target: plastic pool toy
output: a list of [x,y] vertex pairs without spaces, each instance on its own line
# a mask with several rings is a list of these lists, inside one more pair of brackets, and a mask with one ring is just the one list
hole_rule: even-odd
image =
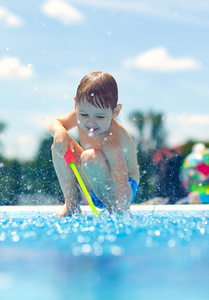
[[209,203],[209,149],[205,148],[203,144],[196,144],[193,149],[191,153],[186,157],[182,165],[181,170],[181,175],[182,183],[188,194],[192,192],[198,192],[200,199],[203,203]]
[[71,167],[80,185],[85,196],[95,215],[95,216],[99,217],[99,215],[88,192],[80,175],[76,167],[77,160],[76,159],[70,147],[68,147],[68,149],[64,157],[64,160],[67,166],[67,167]]

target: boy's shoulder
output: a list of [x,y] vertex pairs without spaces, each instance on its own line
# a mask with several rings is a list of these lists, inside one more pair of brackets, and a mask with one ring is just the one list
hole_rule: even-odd
[[125,141],[127,141],[132,140],[131,136],[126,128],[121,124],[116,121],[116,130],[120,138],[121,139]]
[[104,147],[106,148],[105,146],[109,147],[109,151],[111,148],[115,148],[117,149],[127,147],[127,145],[131,145],[133,142],[132,138],[126,128],[115,120],[115,121],[113,124],[112,131],[107,134],[112,136],[111,137],[109,136],[107,140],[109,140],[109,143],[104,143]]

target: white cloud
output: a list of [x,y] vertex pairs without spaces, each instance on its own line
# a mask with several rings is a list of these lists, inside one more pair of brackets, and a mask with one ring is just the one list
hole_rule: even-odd
[[166,118],[166,125],[165,125],[168,130],[168,141],[171,146],[179,145],[182,144],[191,139],[198,141],[208,141],[209,139],[208,126],[209,128],[209,114],[169,114]]
[[176,71],[180,71],[198,69],[201,67],[201,64],[197,61],[192,58],[186,57],[175,58],[169,55],[168,51],[163,47],[158,47],[140,54],[138,56],[125,60],[124,65],[126,68],[130,68],[134,67],[139,69],[151,71],[161,71],[165,72]]
[[32,134],[22,133],[15,132],[14,128],[8,128],[1,136],[1,141],[3,145],[3,151],[4,155],[8,158],[15,158],[23,160],[32,159],[37,152],[38,147],[40,143],[40,139],[36,136]]
[[[203,125],[208,125],[209,127],[209,115],[206,114],[204,115],[193,114],[189,115],[181,114],[183,115],[179,115],[177,119],[179,123],[183,126],[185,126],[185,124],[190,127],[190,126]],[[208,135],[209,137],[209,134]]]
[[46,2],[42,5],[42,9],[43,13],[47,15],[47,16],[58,20],[64,24],[65,25],[71,25],[83,21],[83,15],[76,9],[69,4],[63,1],[57,0],[48,0],[50,1]]
[[6,57],[0,60],[0,78],[7,79],[13,79],[20,78],[24,79],[32,77],[33,73],[33,69],[31,65],[30,64],[26,66],[22,65],[19,59],[15,57]]
[[[51,113],[46,113],[42,114],[40,113],[29,113],[25,118],[26,123],[31,123],[35,124],[36,128],[40,129],[43,132],[48,132],[49,128],[49,125],[52,121],[62,115],[57,115],[60,113],[56,111],[57,112]],[[77,136],[77,129],[75,128],[71,130],[71,133],[72,137],[75,136]]]
[[4,24],[9,27],[18,27],[23,25],[23,20],[18,16],[12,13],[5,8],[1,7],[0,8],[0,23],[2,20],[3,24]]
[[[14,157],[15,155],[14,150],[15,148],[16,156],[16,157],[22,160],[26,160],[31,159],[36,155],[39,144],[39,139],[31,135],[24,134],[20,134],[13,139],[12,143],[8,145],[8,152],[7,156]],[[11,145],[15,146],[14,147],[12,150]]]
[[122,11],[128,12],[144,16],[147,16],[170,22],[175,22],[191,24],[203,26],[209,26],[208,15],[209,9],[208,0],[198,0],[200,1],[193,0],[189,0],[189,6],[187,1],[165,0],[148,0],[144,1],[128,0],[90,0],[71,0],[71,3],[94,7],[95,8]]
[[52,114],[42,113],[30,113],[32,112],[28,113],[27,117],[25,117],[25,119],[27,123],[29,122],[35,124],[36,127],[42,130],[47,131],[50,123],[51,122],[58,116],[56,113]]

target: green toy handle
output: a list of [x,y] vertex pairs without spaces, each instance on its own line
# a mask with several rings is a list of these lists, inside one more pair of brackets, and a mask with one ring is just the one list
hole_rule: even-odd
[[95,216],[99,217],[99,215],[93,202],[90,195],[89,195],[88,191],[85,186],[83,181],[76,167],[77,160],[76,159],[70,147],[68,147],[68,149],[64,157],[64,160],[67,166],[67,167],[71,167],[78,181],[85,196],[95,215]]

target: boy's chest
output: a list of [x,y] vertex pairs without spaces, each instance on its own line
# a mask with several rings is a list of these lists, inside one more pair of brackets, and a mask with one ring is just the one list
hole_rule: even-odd
[[83,133],[81,129],[79,132],[79,134],[80,144],[84,151],[88,149],[98,149],[103,151],[104,153],[106,148],[110,150],[111,148],[119,146],[119,137],[115,138],[111,135],[101,135],[97,137],[89,137],[84,131]]

